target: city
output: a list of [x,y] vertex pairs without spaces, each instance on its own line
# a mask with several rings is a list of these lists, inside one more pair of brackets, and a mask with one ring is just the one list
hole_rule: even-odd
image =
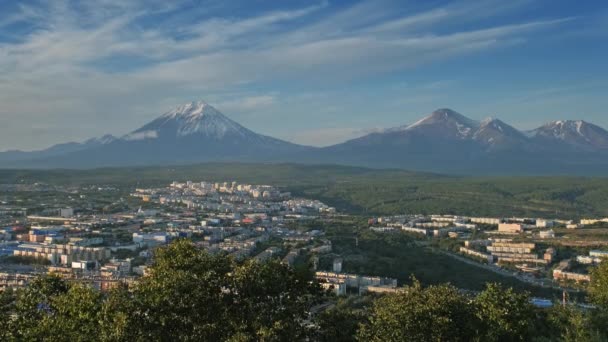
[[608,52],[608,3],[599,1],[543,0],[442,0],[426,1],[374,0],[250,1],[228,0],[0,0],[0,341],[56,341],[403,342],[601,342],[608,341]]
[[[318,200],[297,197],[271,185],[241,184],[236,182],[174,181],[164,187],[121,189],[113,187],[55,188],[58,197],[43,199],[55,205],[36,202],[37,194],[50,191],[40,184],[4,185],[6,190],[0,210],[1,217],[0,254],[3,258],[1,287],[22,287],[39,274],[52,273],[106,290],[120,283],[130,284],[146,273],[146,269],[153,261],[154,249],[177,239],[191,239],[200,248],[212,254],[221,254],[239,260],[252,259],[263,262],[269,259],[277,259],[287,266],[310,266],[323,287],[331,289],[338,295],[397,291],[402,284],[385,274],[351,274],[343,272],[344,256],[332,248],[332,240],[359,239],[354,229],[350,236],[327,236],[324,226],[350,217]],[[363,228],[377,234],[403,234],[416,240],[420,244],[454,258],[453,263],[463,262],[537,286],[568,292],[582,290],[590,280],[589,269],[608,256],[608,234],[602,228],[608,226],[608,218],[589,218],[576,220],[511,217],[473,217],[434,214],[428,215],[414,214],[360,218],[368,223]],[[18,206],[24,201],[11,196],[11,190],[15,194],[29,193],[27,206]],[[109,199],[116,202],[104,206]]]

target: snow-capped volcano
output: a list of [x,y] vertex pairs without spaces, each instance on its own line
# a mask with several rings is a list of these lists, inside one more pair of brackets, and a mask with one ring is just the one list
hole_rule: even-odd
[[451,160],[455,157],[479,152],[482,148],[471,138],[480,127],[480,123],[450,109],[444,108],[436,110],[429,115],[410,125],[396,127],[373,133],[336,145],[325,148],[326,153],[332,153],[341,158],[350,158],[356,160],[365,159],[371,161],[383,159],[390,160],[396,160],[401,156],[406,159],[412,156],[419,156],[424,159],[438,158],[444,160]]
[[[72,167],[88,167],[138,165],[183,164],[213,161],[272,161],[283,160],[297,153],[308,151],[313,148],[291,143],[256,133],[235,122],[204,101],[197,101],[181,105],[159,116],[152,121],[118,139],[108,136],[90,140],[78,147],[49,159],[45,155],[33,161],[33,165]],[[17,160],[12,155],[0,154],[0,162],[4,159]]]
[[482,120],[479,127],[472,136],[473,139],[487,146],[492,149],[502,149],[515,147],[517,145],[523,145],[526,143],[527,137],[520,131],[498,119],[490,117]]
[[577,147],[596,149],[608,149],[608,132],[600,127],[581,120],[560,120],[548,123],[528,133],[531,137],[538,141],[555,142]]
[[436,110],[429,115],[416,122],[408,127],[409,129],[419,126],[441,123],[451,123],[463,125],[469,127],[475,127],[480,126],[478,122],[467,117],[455,111],[448,108],[442,108]]
[[86,168],[108,166],[167,165],[225,161],[252,162],[288,162],[341,164],[371,167],[393,167],[447,173],[504,174],[562,174],[568,172],[575,174],[605,174],[608,170],[608,131],[583,121],[555,121],[528,132],[520,131],[498,119],[473,120],[448,108],[438,109],[412,124],[374,131],[370,134],[335,145],[319,148],[298,145],[256,133],[232,120],[204,101],[185,103],[163,114],[121,138],[105,136],[88,140],[82,143],[69,143],[57,145],[43,151],[25,152],[16,151],[0,153],[0,165],[19,168],[39,167]]
[[429,131],[426,133],[435,134],[441,134],[447,137],[456,137],[464,139],[471,137],[475,131],[479,128],[480,123],[450,109],[446,108],[442,108],[435,111],[429,115],[411,125],[407,126],[404,130],[409,131]]
[[225,116],[215,108],[203,101],[198,101],[182,105],[162,115],[153,121],[125,136],[123,139],[128,140],[134,140],[153,139],[161,137],[183,137],[191,135],[202,135],[210,138],[221,139],[227,136],[237,136],[243,138],[253,138],[256,134]]
[[283,156],[306,150],[309,148],[256,133],[228,118],[212,106],[202,101],[185,103],[161,115],[147,124],[118,139],[102,137],[94,148],[64,156],[68,164],[78,159],[82,164],[98,166],[117,165],[142,165],[155,164],[190,163],[210,161],[270,161]]
[[[528,135],[498,119],[490,118],[480,121],[473,120],[452,110],[444,108],[439,109],[410,125],[390,128],[323,149],[327,160],[350,164],[395,167],[401,166],[441,172],[467,170],[501,172],[520,172],[524,169],[534,172],[553,170],[577,169],[583,165],[596,165],[602,152],[599,146],[608,146],[608,135],[599,127],[582,122],[557,122],[534,131],[534,136]],[[578,140],[584,141],[588,144],[593,143],[593,148],[582,145]],[[537,136],[551,136],[552,140],[535,138]],[[568,143],[556,143],[554,138],[558,138]]]

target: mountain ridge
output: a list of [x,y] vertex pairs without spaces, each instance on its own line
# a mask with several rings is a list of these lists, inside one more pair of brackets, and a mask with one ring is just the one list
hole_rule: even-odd
[[551,122],[529,131],[521,131],[494,117],[477,121],[448,108],[439,108],[412,124],[389,128],[327,147],[304,146],[256,133],[234,121],[204,101],[193,101],[179,106],[162,114],[144,125],[118,138],[108,135],[78,143],[59,144],[41,152],[0,153],[0,162],[7,167],[21,167],[44,168],[54,167],[85,168],[111,166],[182,164],[217,161],[328,163],[380,168],[391,167],[423,171],[451,173],[469,173],[526,172],[535,173],[576,172],[585,173],[583,168],[596,167],[608,169],[608,162],[601,162],[608,153],[608,132],[599,126],[580,120],[564,120]]

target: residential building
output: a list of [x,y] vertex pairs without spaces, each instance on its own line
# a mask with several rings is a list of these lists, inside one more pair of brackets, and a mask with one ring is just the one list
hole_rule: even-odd
[[550,230],[544,231],[540,231],[539,234],[540,238],[546,239],[551,238],[555,238],[555,234],[553,230],[551,228]]
[[498,230],[499,232],[512,233],[519,233],[523,232],[524,228],[524,225],[519,223],[500,223],[498,226]]
[[459,252],[466,254],[474,256],[483,259],[487,260],[488,263],[493,263],[494,259],[494,255],[488,254],[471,249],[465,247],[461,247]]

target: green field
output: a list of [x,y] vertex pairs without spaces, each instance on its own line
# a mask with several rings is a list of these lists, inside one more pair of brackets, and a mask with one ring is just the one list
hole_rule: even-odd
[[608,178],[560,177],[476,177],[450,176],[394,170],[381,170],[329,165],[264,164],[210,163],[191,166],[112,168],[88,170],[0,170],[0,184],[42,182],[61,185],[108,184],[123,186],[143,186],[160,185],[175,180],[234,181],[272,184],[297,194],[319,199],[350,213],[366,215],[385,215],[405,213],[438,214],[453,214],[483,216],[518,216],[558,218],[608,217]]

